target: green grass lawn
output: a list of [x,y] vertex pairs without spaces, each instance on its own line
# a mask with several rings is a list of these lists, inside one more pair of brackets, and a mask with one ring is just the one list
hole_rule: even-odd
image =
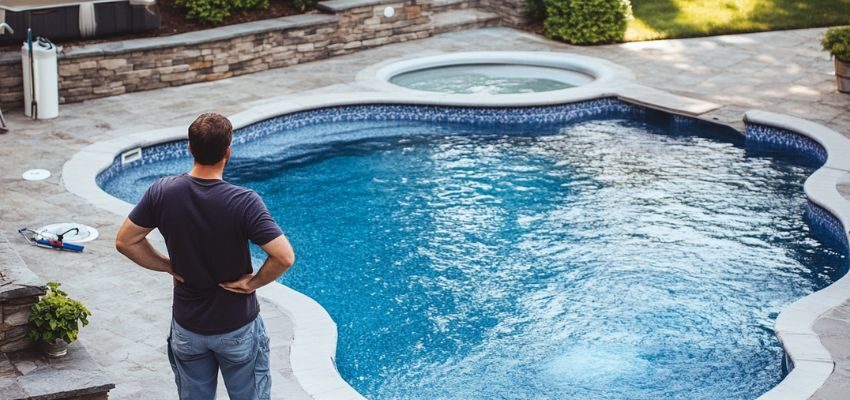
[[850,24],[850,0],[662,0],[631,0],[634,18],[629,24],[625,37],[625,41],[632,41],[702,36],[735,33],[831,26]]

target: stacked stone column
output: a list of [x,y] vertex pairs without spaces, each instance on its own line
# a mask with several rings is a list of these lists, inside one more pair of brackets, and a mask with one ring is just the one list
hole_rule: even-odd
[[26,297],[12,298],[0,302],[0,319],[2,319],[2,324],[0,324],[0,353],[4,353],[18,351],[31,347],[32,343],[26,336],[28,320],[31,308],[38,300],[38,296],[24,296]]

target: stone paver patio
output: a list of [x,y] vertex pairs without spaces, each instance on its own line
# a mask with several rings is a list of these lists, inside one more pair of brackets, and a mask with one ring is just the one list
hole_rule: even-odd
[[[603,58],[632,69],[640,83],[674,93],[725,105],[707,116],[740,127],[742,112],[755,108],[793,115],[818,122],[850,137],[850,96],[836,93],[831,59],[818,48],[823,29],[817,29],[590,47],[568,46],[508,28],[494,28],[444,34],[418,41],[391,45],[327,60],[215,82],[137,93],[63,106],[59,120],[29,121],[20,110],[6,112],[11,132],[0,136],[0,227],[33,271],[46,280],[61,280],[69,294],[85,302],[94,314],[89,325],[80,335],[90,354],[112,377],[117,386],[111,393],[114,399],[160,399],[177,398],[164,348],[170,315],[170,280],[165,276],[140,269],[115,252],[112,242],[122,219],[93,206],[65,190],[61,182],[62,165],[76,152],[90,143],[140,131],[188,124],[200,112],[215,111],[230,115],[268,102],[272,98],[303,92],[337,92],[370,90],[355,83],[356,72],[385,59],[446,52],[483,50],[566,51]],[[88,246],[85,254],[56,253],[33,248],[12,237],[18,228],[68,220],[83,222],[100,229],[102,237]],[[833,342],[824,344],[836,354],[843,354],[829,385],[818,397],[831,400],[850,389],[850,301],[816,328]],[[275,343],[275,397],[301,398],[305,396],[288,372],[287,338],[291,337],[291,325],[282,312],[265,303],[263,312]],[[45,182],[22,182],[20,174],[30,168],[48,168],[54,175]]]

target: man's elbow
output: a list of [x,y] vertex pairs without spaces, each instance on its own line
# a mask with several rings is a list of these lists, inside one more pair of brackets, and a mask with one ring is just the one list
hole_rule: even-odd
[[290,251],[280,257],[279,262],[283,267],[285,269],[287,269],[291,267],[295,262],[295,257],[294,252]]
[[129,246],[127,243],[119,238],[115,240],[115,247],[118,252],[126,256]]
[[295,261],[295,257],[294,252],[290,251],[283,251],[273,255],[269,255],[275,260],[279,267],[282,273],[289,269],[293,265]]

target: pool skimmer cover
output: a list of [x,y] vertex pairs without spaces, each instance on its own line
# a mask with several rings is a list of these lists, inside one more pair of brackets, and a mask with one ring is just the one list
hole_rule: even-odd
[[57,223],[44,226],[36,230],[37,233],[46,238],[56,240],[59,234],[64,234],[64,242],[73,243],[82,243],[92,241],[98,237],[99,233],[95,228],[83,224],[75,223]]
[[29,181],[40,181],[48,178],[52,175],[48,170],[42,169],[32,169],[25,171],[22,175],[22,179]]

